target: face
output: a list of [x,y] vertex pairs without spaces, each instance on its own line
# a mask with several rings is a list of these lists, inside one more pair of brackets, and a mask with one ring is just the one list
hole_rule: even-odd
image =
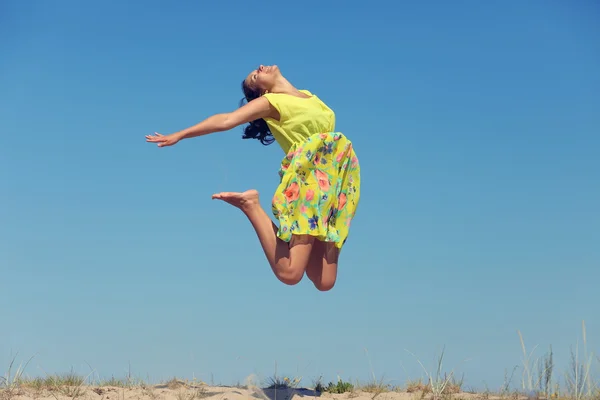
[[257,69],[253,71],[247,76],[246,80],[246,84],[250,87],[258,89],[262,93],[271,89],[274,85],[276,80],[280,73],[279,68],[275,65],[270,66],[266,66],[260,65]]

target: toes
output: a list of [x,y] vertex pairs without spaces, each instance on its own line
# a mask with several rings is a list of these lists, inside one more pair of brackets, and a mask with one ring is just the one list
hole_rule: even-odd
[[223,198],[233,198],[240,197],[241,195],[241,193],[233,192],[222,192],[217,195]]
[[234,198],[239,197],[239,193],[231,192],[220,192],[222,193],[217,193],[212,195],[212,198],[215,199],[230,199]]

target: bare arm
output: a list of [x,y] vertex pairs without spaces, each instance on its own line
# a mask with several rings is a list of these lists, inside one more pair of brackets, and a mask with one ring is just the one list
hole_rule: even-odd
[[157,143],[158,147],[172,146],[182,139],[195,137],[205,135],[216,132],[226,131],[245,123],[258,119],[270,117],[278,120],[280,117],[279,113],[266,98],[260,97],[232,112],[216,114],[195,125],[175,133],[168,135],[162,135],[158,133],[154,135],[146,135],[146,142]]
[[195,125],[176,133],[180,139],[191,138],[217,132],[227,131],[245,123],[258,119],[269,117],[280,119],[277,111],[266,98],[260,97],[239,108],[232,112],[216,114]]

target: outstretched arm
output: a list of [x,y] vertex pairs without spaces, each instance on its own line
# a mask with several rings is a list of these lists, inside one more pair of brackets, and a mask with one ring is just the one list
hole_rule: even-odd
[[265,97],[260,97],[235,110],[234,112],[216,114],[195,125],[170,135],[161,135],[159,134],[146,136],[147,142],[158,143],[159,147],[169,146],[174,144],[183,139],[195,137],[217,132],[227,131],[235,127],[254,120],[269,117],[279,119],[279,113]]

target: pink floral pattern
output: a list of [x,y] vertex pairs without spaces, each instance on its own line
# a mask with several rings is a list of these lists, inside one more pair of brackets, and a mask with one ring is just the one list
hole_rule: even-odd
[[323,241],[334,242],[338,248],[342,248],[348,237],[350,224],[355,215],[360,197],[360,166],[351,142],[341,133],[328,132],[312,135],[305,142],[294,144],[282,161],[279,172],[280,183],[273,197],[272,206],[273,214],[279,221],[278,237],[289,242],[293,234],[309,234]]

